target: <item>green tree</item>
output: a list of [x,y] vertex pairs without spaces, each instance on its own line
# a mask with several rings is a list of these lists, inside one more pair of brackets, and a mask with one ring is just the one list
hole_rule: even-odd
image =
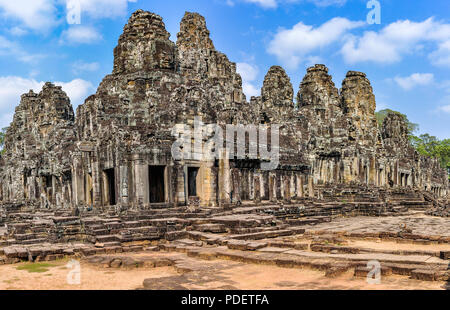
[[450,169],[450,139],[439,140],[439,139],[435,137],[428,134],[424,134],[419,136],[412,136],[411,140],[412,144],[419,153],[425,156],[432,157],[439,159],[442,166],[444,168]]
[[423,134],[419,136],[413,136],[411,140],[412,144],[420,154],[430,157],[435,157],[437,154],[437,148],[440,143],[440,141],[434,136],[432,136],[428,134]]

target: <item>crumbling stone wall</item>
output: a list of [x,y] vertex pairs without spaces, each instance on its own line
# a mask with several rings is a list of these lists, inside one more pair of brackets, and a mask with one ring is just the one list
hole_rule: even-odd
[[74,113],[68,97],[60,87],[47,82],[39,94],[32,92],[22,95],[20,103],[16,109],[13,121],[7,131],[5,139],[5,152],[2,157],[1,184],[1,197],[3,201],[25,202],[34,203],[43,207],[55,206],[59,207],[70,206],[72,198],[71,185],[71,164],[70,153],[73,148],[76,137],[74,125]]
[[[382,128],[378,128],[375,116],[375,97],[369,81],[364,73],[349,71],[338,91],[325,65],[316,65],[308,69],[294,102],[294,89],[284,69],[278,66],[271,67],[264,80],[260,96],[246,101],[242,89],[242,79],[236,71],[236,65],[214,47],[204,18],[196,13],[186,13],[181,22],[176,44],[172,42],[161,17],[153,13],[137,10],[130,18],[114,50],[114,67],[112,73],[104,78],[96,92],[78,107],[75,119],[67,96],[57,87],[47,83],[39,95],[32,93],[24,95],[6,137],[6,154],[0,159],[1,201],[36,201],[41,206],[67,206],[92,208],[115,205],[126,209],[152,205],[227,206],[245,201],[290,201],[307,197],[324,198],[332,189],[362,191],[371,188],[425,190],[442,197],[448,194],[448,179],[435,160],[420,157],[409,144],[405,121],[394,114],[387,116]],[[278,124],[280,129],[280,165],[272,171],[262,171],[260,159],[228,157],[220,160],[203,160],[199,158],[176,160],[172,157],[171,148],[175,139],[171,131],[176,124],[184,124],[193,129],[196,116],[205,124],[217,123],[225,129],[226,124],[259,125],[271,128]],[[231,150],[224,147],[217,150],[227,155]]]

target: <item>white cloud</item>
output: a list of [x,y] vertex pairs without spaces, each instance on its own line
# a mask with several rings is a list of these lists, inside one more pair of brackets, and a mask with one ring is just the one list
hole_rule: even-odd
[[[37,93],[41,92],[42,86],[46,83],[37,81],[34,79],[30,79],[14,76],[8,76],[6,77],[0,77],[0,128],[7,127],[12,120],[15,108],[20,102],[20,96],[25,93],[26,93],[31,89]],[[70,98],[74,108],[80,104],[82,104],[84,100],[94,88],[90,82],[80,79],[76,79],[69,82],[56,82],[53,84],[61,86]]]
[[[12,20],[19,22],[20,26],[38,32],[47,32],[65,20],[63,15],[67,13],[67,0],[0,0],[0,16]],[[83,16],[86,15],[92,18],[112,18],[126,15],[128,8],[128,2],[137,2],[137,0],[78,0],[80,3],[82,23],[83,21]]]
[[253,83],[256,79],[258,75],[259,71],[258,67],[247,63],[237,63],[237,72],[241,75],[243,83],[243,91],[245,95],[249,98],[253,96],[258,96],[260,95],[260,91]]
[[98,71],[100,67],[100,65],[98,62],[88,63],[82,61],[78,61],[72,64],[72,69],[75,74],[78,74],[84,72],[91,72]]
[[94,90],[94,88],[91,82],[81,79],[75,79],[69,82],[54,82],[55,85],[62,86],[62,90],[65,91],[71,100],[71,102],[75,109],[79,105],[84,103],[84,101],[88,96],[90,92]]
[[46,0],[0,0],[0,14],[5,18],[19,21],[24,27],[40,32],[45,32],[57,24],[57,10],[54,1]]
[[268,52],[277,57],[279,61],[289,68],[294,69],[304,60],[311,57],[310,53],[319,49],[327,46],[339,40],[350,30],[364,25],[364,22],[354,22],[344,18],[336,17],[316,28],[310,25],[306,25],[301,22],[297,24],[291,29],[280,29],[268,46]]
[[238,72],[241,76],[243,80],[252,81],[254,81],[256,78],[258,74],[259,70],[256,66],[251,65],[247,63],[237,63],[237,70]]
[[422,86],[431,84],[434,80],[434,75],[430,73],[415,73],[407,77],[395,77],[394,80],[399,86],[405,90],[410,90],[417,86]]
[[102,40],[102,34],[98,33],[96,29],[90,26],[76,25],[66,30],[62,33],[60,43],[79,44],[88,44],[97,42]]
[[405,55],[427,55],[432,64],[439,66],[445,66],[450,67],[450,25],[430,18],[421,22],[415,22],[408,20],[400,20],[386,26],[379,31],[369,31],[356,35],[352,30],[364,26],[365,22],[353,22],[347,19],[336,17],[316,27],[299,23],[290,29],[280,29],[269,44],[267,51],[278,58],[282,63],[290,69],[295,69],[301,63],[317,57],[313,52],[337,42],[341,44],[339,50],[345,61],[351,64],[362,62],[373,62],[383,64],[389,64],[401,61]]
[[431,53],[429,57],[432,63],[433,64],[437,66],[443,66],[450,67],[450,40],[448,41],[442,42],[437,50]]
[[256,86],[249,82],[243,82],[243,91],[244,93],[247,97],[249,99],[253,96],[259,96],[260,94],[260,88],[259,90]]
[[436,22],[432,17],[422,22],[414,22],[407,20],[402,20],[389,24],[378,32],[370,31],[366,32],[361,36],[350,36],[340,51],[347,63],[367,62],[384,63],[390,64],[401,61],[406,54],[412,54],[417,51],[423,50],[425,43],[435,43],[440,44],[440,49],[429,56],[435,64],[441,64],[450,63],[450,44],[446,45],[443,41],[450,40],[450,25]]
[[445,105],[447,106],[442,106],[438,109],[446,113],[449,113],[450,115],[450,105]]

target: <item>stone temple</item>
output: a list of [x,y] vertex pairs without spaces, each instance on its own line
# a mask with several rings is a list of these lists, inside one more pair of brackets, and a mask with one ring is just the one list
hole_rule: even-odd
[[[181,231],[184,227],[176,219],[193,217],[205,217],[242,207],[255,208],[265,206],[302,216],[309,215],[390,214],[406,208],[421,208],[438,215],[448,215],[449,177],[437,160],[420,156],[409,143],[407,125],[398,114],[389,114],[380,128],[375,117],[376,102],[370,82],[364,73],[349,71],[339,90],[323,64],[308,69],[296,95],[289,78],[283,68],[274,65],[265,77],[260,96],[247,101],[243,93],[241,76],[236,72],[236,65],[214,47],[204,18],[196,13],[186,13],[182,20],[176,43],[172,42],[161,17],[149,12],[139,10],[132,14],[114,50],[114,65],[112,73],[104,78],[96,91],[74,112],[67,94],[59,87],[47,82],[39,94],[32,91],[23,95],[6,135],[5,150],[0,159],[0,222],[11,223],[8,227],[9,236],[31,234],[27,239],[39,239],[34,227],[58,225],[71,219],[71,230],[53,231],[54,240],[82,239],[91,233],[82,219],[109,217],[116,221],[168,219],[152,236],[163,237],[172,231]],[[197,116],[206,124],[280,125],[279,164],[276,169],[268,171],[261,169],[263,159],[231,157],[218,160],[175,160],[171,151],[176,138],[171,133],[176,124],[193,125]],[[127,235],[119,229],[108,231],[112,235]],[[37,215],[43,222],[36,222]]]
[[[236,71],[236,65],[214,48],[204,18],[196,13],[186,13],[182,20],[176,44],[170,41],[161,16],[139,10],[131,16],[114,51],[114,68],[112,74],[104,78],[95,94],[89,97],[77,110],[75,117],[69,98],[60,88],[48,82],[39,94],[32,92],[23,95],[6,136],[5,151],[0,163],[0,201],[5,204],[20,203],[41,208],[92,208],[119,206],[125,209],[163,204],[169,206],[226,207],[245,202],[289,202],[304,198],[319,199],[351,192],[357,195],[369,191],[374,197],[387,201],[391,195],[415,195],[423,190],[436,198],[446,196],[448,191],[448,176],[436,160],[420,156],[409,144],[406,123],[396,114],[388,115],[380,129],[375,117],[376,103],[369,80],[364,73],[350,71],[338,91],[325,65],[317,65],[308,69],[294,101],[294,89],[284,69],[274,65],[265,77],[260,97],[252,97],[248,103],[243,94],[241,77]],[[261,161],[232,158],[218,162],[172,160],[171,147],[175,139],[170,130],[177,124],[192,124],[195,116],[201,117],[204,123],[231,124],[280,124],[280,164],[275,171],[261,171]]]

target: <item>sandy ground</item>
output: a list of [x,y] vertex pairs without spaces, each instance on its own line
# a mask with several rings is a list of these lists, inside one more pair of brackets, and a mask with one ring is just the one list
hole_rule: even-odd
[[0,267],[0,290],[113,290],[127,290],[141,288],[144,280],[151,276],[162,277],[177,274],[171,267],[160,268],[147,270],[141,269],[130,270],[112,269],[101,269],[85,264],[81,264],[81,285],[71,285],[67,284],[67,277],[70,270],[65,266],[67,262],[51,262],[58,266],[54,267],[50,267],[48,271],[44,273],[31,273],[25,270],[19,270],[15,269],[21,264],[13,265],[5,265]]
[[384,289],[391,290],[406,289],[417,290],[441,290],[446,288],[447,283],[437,282],[426,282],[411,280],[406,277],[394,276],[383,278],[380,285],[368,284],[365,279],[354,278],[352,272],[335,279],[326,278],[323,272],[305,269],[287,269],[274,266],[252,265],[228,261],[220,261],[206,262],[216,269],[212,272],[194,272],[182,275],[172,267],[153,268],[151,269],[145,268],[129,270],[101,268],[82,263],[81,268],[81,285],[67,285],[67,276],[69,271],[66,267],[66,261],[59,261],[45,273],[32,273],[22,270],[16,270],[19,265],[6,265],[0,266],[0,290],[132,290],[141,288],[145,279],[152,278],[158,283],[159,279],[167,277],[181,277],[185,280],[182,284],[185,288],[194,290],[203,289],[273,290],[315,290],[320,289],[347,290],[380,290]]
[[388,241],[378,242],[374,241],[352,240],[348,240],[348,246],[356,247],[361,248],[367,248],[379,250],[387,250],[398,251],[402,250],[407,251],[450,251],[450,244],[435,244],[425,245],[406,243],[400,243]]

